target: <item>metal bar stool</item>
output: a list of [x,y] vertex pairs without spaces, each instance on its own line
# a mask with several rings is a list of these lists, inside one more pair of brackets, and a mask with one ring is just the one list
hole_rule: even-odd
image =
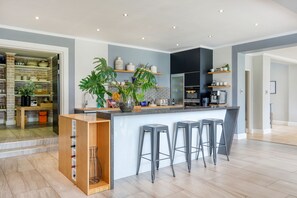
[[[141,161],[141,158],[151,161],[151,175],[152,183],[154,183],[155,177],[155,169],[159,170],[159,161],[167,159],[170,159],[170,163],[173,175],[173,177],[175,177],[175,173],[173,167],[173,163],[172,152],[170,142],[168,126],[167,125],[155,124],[148,124],[150,125],[145,125],[143,126],[141,132],[140,130],[139,146],[138,151],[137,168],[136,175],[138,175]],[[166,133],[167,137],[168,146],[169,152],[169,154],[167,154],[160,152],[160,133]],[[142,154],[143,145],[144,137],[145,133],[150,133],[151,153]],[[161,154],[168,157],[160,159],[160,154]],[[151,159],[144,157],[147,155],[151,155]]]
[[[175,151],[184,152],[185,154],[188,167],[188,172],[192,171],[191,170],[191,159],[192,153],[196,153],[196,160],[198,160],[199,153],[200,149],[202,152],[204,167],[206,167],[205,159],[204,156],[204,152],[202,144],[202,131],[200,130],[201,126],[201,123],[196,121],[184,121],[180,122],[177,122],[176,125],[173,136],[173,161],[175,156]],[[176,147],[177,137],[179,129],[184,129],[184,146],[178,147]],[[192,132],[193,128],[197,128],[198,130],[197,137],[196,146],[192,146]],[[192,151],[193,148],[196,151]]]
[[[202,127],[201,131],[203,132],[203,128],[206,124],[209,128],[209,131],[208,129],[209,135],[209,141],[203,143],[204,146],[206,144],[210,149],[210,157],[212,154],[213,151],[213,159],[215,166],[216,164],[217,154],[216,149],[221,146],[225,147],[225,148],[227,159],[229,162],[229,158],[227,150],[227,145],[225,131],[224,125],[224,121],[221,119],[203,119],[202,122]],[[220,125],[222,126],[222,132],[221,136],[223,136],[224,143],[217,142],[217,126]]]

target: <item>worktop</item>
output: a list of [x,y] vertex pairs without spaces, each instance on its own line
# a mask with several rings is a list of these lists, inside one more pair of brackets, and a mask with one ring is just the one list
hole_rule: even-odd
[[[89,107],[85,108],[75,108],[74,111],[76,113],[94,113],[100,111],[111,111],[120,112],[120,109],[118,108],[100,108],[92,107]],[[141,110],[145,110],[158,109],[177,108],[181,108],[184,106],[182,105],[171,105],[167,106],[149,106],[141,107]]]

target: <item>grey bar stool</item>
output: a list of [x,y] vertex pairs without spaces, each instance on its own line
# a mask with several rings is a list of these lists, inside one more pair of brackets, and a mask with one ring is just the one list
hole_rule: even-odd
[[[157,124],[148,124],[150,125],[145,125],[143,126],[141,132],[140,130],[139,146],[138,151],[137,168],[136,175],[138,175],[141,161],[141,158],[151,161],[151,175],[152,183],[154,183],[155,177],[155,169],[159,170],[159,163],[161,160],[170,159],[170,163],[173,175],[174,178],[175,176],[173,165],[172,151],[171,148],[169,134],[168,126],[167,125]],[[169,154],[167,154],[160,152],[160,133],[166,133],[167,137],[168,146],[169,152]],[[145,133],[150,133],[151,153],[142,154],[143,145],[144,137]],[[160,159],[160,154],[161,154],[168,157]],[[151,159],[144,157],[147,155],[151,155]]]
[[[191,161],[192,153],[196,153],[196,160],[198,160],[199,153],[200,149],[202,152],[204,167],[206,167],[205,159],[204,156],[204,152],[202,144],[202,141],[201,124],[199,121],[182,121],[176,123],[176,127],[174,131],[173,138],[173,161],[175,156],[175,151],[184,152],[185,154],[188,167],[188,172],[192,171],[191,170]],[[179,129],[184,129],[184,146],[178,147],[176,147],[177,138]],[[193,128],[197,128],[198,129],[196,146],[192,146],[192,132]],[[196,150],[192,152],[192,149]]]
[[[224,125],[224,121],[221,119],[216,119],[210,118],[212,119],[203,119],[202,122],[202,127],[201,131],[203,132],[203,128],[206,124],[209,128],[209,131],[208,129],[209,135],[209,141],[205,142],[202,144],[210,147],[210,157],[212,154],[213,151],[213,160],[215,165],[216,165],[217,155],[216,151],[217,147],[223,146],[225,148],[227,159],[229,162],[229,158],[227,150],[227,145],[225,132]],[[223,136],[224,143],[217,142],[217,126],[220,125],[222,126],[222,132],[221,136]]]

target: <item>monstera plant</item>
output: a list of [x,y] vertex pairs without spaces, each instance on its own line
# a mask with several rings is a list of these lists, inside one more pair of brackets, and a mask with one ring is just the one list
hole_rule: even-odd
[[[102,108],[105,103],[105,94],[112,96],[112,93],[108,90],[107,85],[113,85],[117,90],[116,95],[118,95],[121,111],[132,111],[135,102],[138,104],[143,97],[145,92],[150,89],[156,87],[156,79],[153,73],[149,70],[147,65],[142,65],[136,69],[133,75],[133,82],[127,82],[124,84],[120,83],[116,80],[117,74],[112,67],[108,66],[105,59],[96,57],[94,62],[96,65],[93,71],[88,76],[81,80],[79,86],[82,91],[86,91],[93,95],[97,95],[97,102]],[[125,110],[125,104],[129,106]]]

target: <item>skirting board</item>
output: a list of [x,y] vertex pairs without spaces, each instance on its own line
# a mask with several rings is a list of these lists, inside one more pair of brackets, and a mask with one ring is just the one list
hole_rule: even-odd
[[257,133],[266,134],[271,133],[271,129],[253,129],[252,128],[251,133]]
[[277,120],[273,120],[272,124],[273,123],[275,125],[292,126],[297,126],[297,122],[282,121]]
[[245,133],[242,133],[238,134],[234,134],[233,140],[234,139],[238,139],[236,140],[243,139],[247,139],[247,134]]

